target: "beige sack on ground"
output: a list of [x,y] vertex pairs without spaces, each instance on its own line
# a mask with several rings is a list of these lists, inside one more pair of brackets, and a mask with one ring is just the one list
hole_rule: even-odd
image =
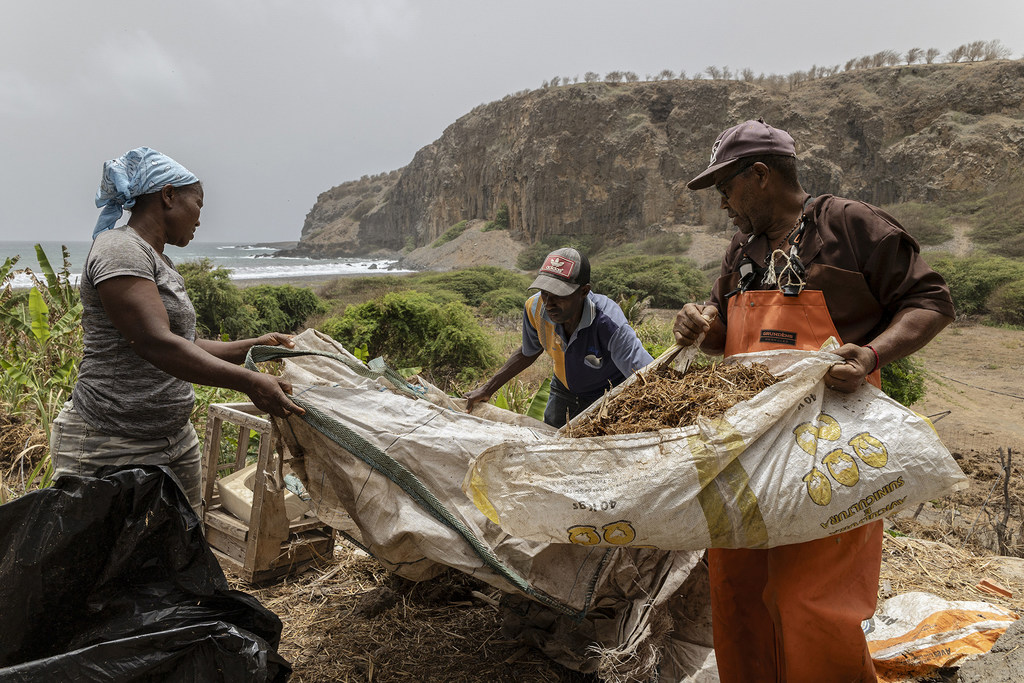
[[781,380],[749,400],[733,406],[718,420],[700,420],[697,425],[629,435],[508,441],[486,450],[475,461],[462,486],[483,512],[510,534],[532,541],[592,546],[640,546],[679,550],[718,548],[763,548],[812,540],[847,530],[966,486],[966,477],[940,441],[930,423],[868,384],[849,395],[826,389],[823,376],[841,358],[826,352],[771,351],[733,356],[730,362],[763,362]]

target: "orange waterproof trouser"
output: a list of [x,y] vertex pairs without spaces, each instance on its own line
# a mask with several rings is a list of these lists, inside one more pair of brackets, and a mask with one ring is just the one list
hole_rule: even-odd
[[861,622],[874,614],[881,560],[883,524],[879,521],[824,539],[766,549],[708,549],[714,644],[721,682],[725,683],[751,683],[763,681],[784,681],[788,683],[872,682],[876,679]]

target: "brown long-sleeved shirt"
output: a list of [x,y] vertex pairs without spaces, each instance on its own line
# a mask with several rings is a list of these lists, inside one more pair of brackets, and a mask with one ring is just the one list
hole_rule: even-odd
[[[896,313],[905,308],[918,308],[937,311],[952,318],[954,311],[949,289],[942,277],[928,266],[921,257],[918,243],[894,218],[878,208],[859,201],[824,195],[814,199],[808,209],[809,218],[797,253],[806,269],[806,288],[823,291],[827,306],[843,342],[861,345],[868,343],[886,328]],[[768,249],[767,240],[761,236],[747,245],[747,235],[736,233],[723,259],[721,274],[714,284],[711,303],[718,307],[722,323],[728,325],[725,295],[735,289],[739,279],[739,266],[745,250],[757,266],[764,267]],[[768,289],[758,272],[750,289]]]

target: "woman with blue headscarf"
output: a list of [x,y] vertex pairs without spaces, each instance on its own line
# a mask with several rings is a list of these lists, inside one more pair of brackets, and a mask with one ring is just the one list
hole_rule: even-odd
[[[84,331],[83,356],[73,394],[53,423],[51,433],[51,453],[56,477],[66,474],[94,476],[102,466],[166,465],[174,472],[197,514],[201,509],[201,454],[198,439],[189,418],[194,403],[193,382],[243,391],[260,410],[282,417],[305,412],[290,400],[291,385],[271,375],[250,371],[239,365],[254,344],[293,346],[289,335],[273,333],[254,339],[224,342],[196,338],[196,315],[181,276],[164,252],[166,244],[183,247],[194,238],[204,200],[203,186],[195,175],[169,157],[144,146],[105,163],[95,205],[102,210],[93,233],[93,242],[80,279]],[[125,208],[132,212],[126,224],[115,227]]]

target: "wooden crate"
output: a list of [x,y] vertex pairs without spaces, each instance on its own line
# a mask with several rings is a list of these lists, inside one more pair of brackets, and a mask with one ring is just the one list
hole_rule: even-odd
[[[272,422],[251,403],[210,404],[204,448],[203,486],[203,519],[207,540],[219,560],[251,583],[267,582],[301,570],[318,558],[331,559],[334,543],[334,534],[332,529],[310,514],[294,522],[289,522],[285,514],[283,472],[288,450],[275,432]],[[218,477],[220,447],[224,422],[240,426],[235,462],[229,467],[234,473],[244,467],[250,443],[250,430],[258,434],[258,461],[253,489],[253,502],[249,520],[241,520],[222,508],[214,483]]]

